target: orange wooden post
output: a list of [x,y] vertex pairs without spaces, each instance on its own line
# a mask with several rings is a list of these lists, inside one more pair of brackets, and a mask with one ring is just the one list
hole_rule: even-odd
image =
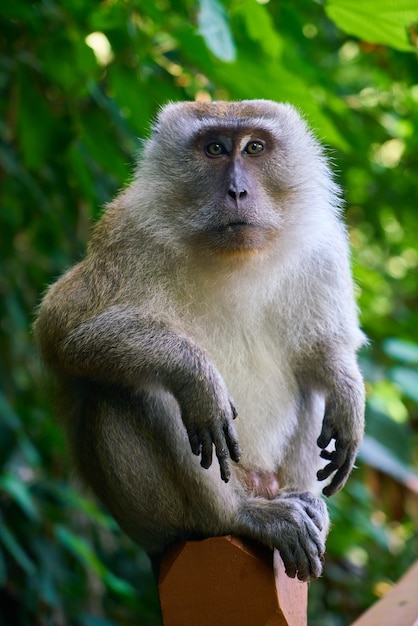
[[307,598],[308,584],[290,578],[285,574],[282,561],[277,551],[273,552],[262,546],[249,540],[226,536],[178,544],[167,553],[162,564],[159,582],[159,590],[164,626],[281,626],[307,626]]
[[357,620],[351,626],[418,626],[418,563],[416,563],[386,595],[381,600],[377,602]]

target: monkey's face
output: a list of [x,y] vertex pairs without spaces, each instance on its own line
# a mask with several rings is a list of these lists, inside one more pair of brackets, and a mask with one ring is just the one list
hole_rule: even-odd
[[[152,137],[144,151],[144,169],[148,178],[152,181],[158,209],[160,228],[175,231],[175,240],[206,255],[240,255],[267,250],[283,233],[287,225],[298,219],[293,207],[295,194],[304,187],[317,169],[317,146],[303,121],[292,107],[266,101],[245,101],[240,103],[181,103],[169,105],[162,110]],[[315,168],[310,167],[310,162],[315,163]]]
[[[282,216],[278,208],[287,190],[268,175],[269,161],[274,158],[275,144],[274,136],[267,130],[246,124],[241,127],[236,122],[233,124],[203,127],[190,141],[190,150],[194,157],[193,176],[194,180],[192,186],[184,189],[191,200],[191,212],[187,211],[187,226],[195,244],[214,254],[236,254],[262,250],[277,236],[281,228]],[[188,198],[184,197],[183,207],[188,205]]]

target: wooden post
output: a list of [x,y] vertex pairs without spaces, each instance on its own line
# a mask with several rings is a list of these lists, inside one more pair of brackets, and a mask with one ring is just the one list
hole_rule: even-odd
[[291,579],[285,574],[283,564],[278,551],[274,552],[250,540],[227,536],[178,544],[167,553],[162,564],[159,582],[159,590],[164,626],[293,626],[307,626],[307,597],[308,585],[295,579]]
[[418,563],[416,563],[386,595],[381,600],[377,602],[357,620],[351,626],[418,626]]

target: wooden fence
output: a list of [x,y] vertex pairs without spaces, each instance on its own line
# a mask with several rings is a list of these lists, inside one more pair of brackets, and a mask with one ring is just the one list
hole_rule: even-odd
[[[287,577],[279,554],[250,541],[227,536],[179,544],[166,553],[160,573],[159,590],[164,626],[307,626],[307,606],[308,584]],[[353,626],[418,626],[418,562],[386,596],[369,609],[364,615],[354,622]]]

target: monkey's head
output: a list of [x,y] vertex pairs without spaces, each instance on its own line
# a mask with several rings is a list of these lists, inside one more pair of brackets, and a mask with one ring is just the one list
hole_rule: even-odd
[[[296,227],[310,228],[321,220],[321,212],[331,213],[336,206],[336,190],[320,148],[303,120],[292,106],[263,100],[249,100],[240,102],[186,102],[169,104],[162,109],[156,121],[151,138],[146,142],[139,165],[135,201],[136,206],[144,209],[141,216],[142,225],[154,231],[155,235],[179,246],[201,251],[202,255],[241,256],[266,250]],[[146,207],[141,199],[141,189],[147,189],[142,198],[151,198]]]

